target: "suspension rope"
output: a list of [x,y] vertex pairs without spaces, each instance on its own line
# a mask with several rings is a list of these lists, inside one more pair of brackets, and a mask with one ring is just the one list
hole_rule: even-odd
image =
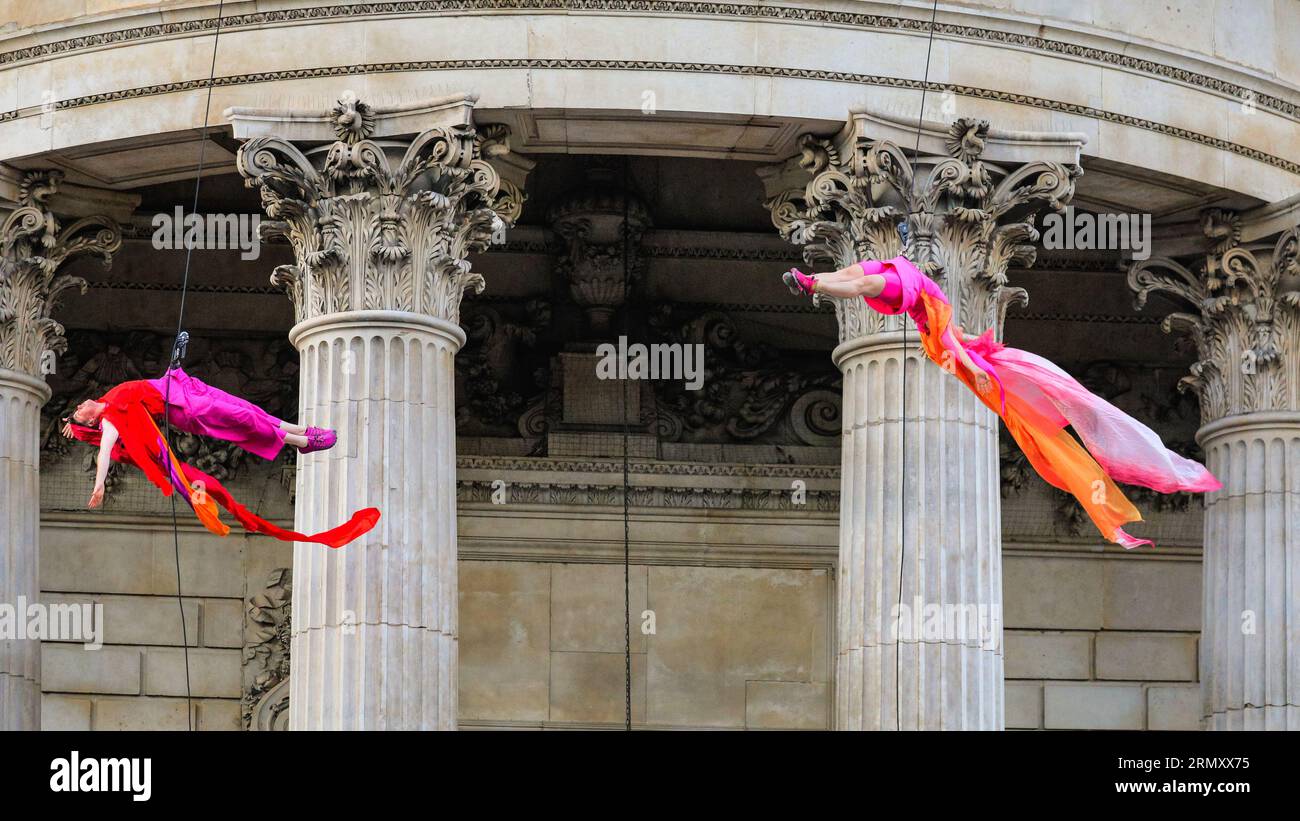
[[[901,617],[904,585],[906,537],[907,450],[907,317],[904,313],[902,317],[901,394],[900,493],[900,532],[897,606],[895,612],[895,696],[896,730],[901,731],[901,633],[898,621]],[[935,22],[937,14],[937,0],[933,0],[931,16],[928,27],[927,50],[914,148],[913,169],[914,175],[923,128],[924,113],[932,51]],[[910,229],[903,234],[905,250],[911,233]],[[910,203],[914,192],[908,191],[908,198]]]
[[[630,598],[630,508],[629,455],[628,392],[630,380],[624,379],[623,391],[622,427],[623,447],[623,500],[624,594],[625,636],[625,731],[632,730],[631,639]],[[623,275],[623,307],[622,328],[625,339],[629,336],[630,326],[630,227],[630,157],[624,154],[623,171]]]
[[[172,381],[169,375],[172,369],[179,367],[185,355],[189,337],[183,328],[187,292],[194,243],[187,243],[176,331],[170,359],[165,373],[164,414],[164,436],[166,448],[171,449],[170,397]],[[176,504],[176,489],[170,495],[176,571],[176,594],[181,624],[186,686],[187,724],[189,731],[194,731],[194,720],[188,648],[188,634],[183,603],[179,543],[179,529]],[[224,0],[218,2],[218,15],[214,38],[203,122],[200,139],[198,160],[191,214],[197,214],[208,132],[218,46],[224,14]],[[168,462],[168,472],[172,470],[168,455],[163,453],[163,459]]]

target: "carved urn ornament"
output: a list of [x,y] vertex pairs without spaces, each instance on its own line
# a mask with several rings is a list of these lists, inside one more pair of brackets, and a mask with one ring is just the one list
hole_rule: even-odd
[[[608,336],[614,311],[624,304],[626,294],[638,278],[642,263],[638,251],[641,237],[651,224],[649,212],[641,201],[617,183],[615,168],[595,166],[588,170],[586,184],[552,206],[547,219],[566,244],[556,268],[568,280],[571,297],[585,312],[591,334],[597,338]],[[630,250],[632,257],[625,262],[625,249]],[[632,281],[625,282],[625,266]]]

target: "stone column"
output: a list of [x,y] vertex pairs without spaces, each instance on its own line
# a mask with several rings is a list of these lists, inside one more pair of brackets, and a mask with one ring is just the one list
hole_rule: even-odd
[[1154,258],[1129,267],[1129,282],[1142,306],[1151,292],[1163,292],[1189,305],[1190,312],[1169,314],[1163,327],[1188,332],[1197,344],[1198,359],[1180,385],[1199,395],[1203,423],[1196,438],[1205,451],[1207,466],[1225,487],[1205,496],[1202,635],[1200,645],[1202,712],[1206,730],[1300,730],[1300,499],[1300,226],[1286,231],[1273,243],[1242,244],[1239,216],[1214,209],[1203,214],[1203,227],[1213,246],[1191,269],[1169,258]]
[[[1002,581],[997,419],[960,381],[924,357],[915,328],[870,310],[862,300],[833,300],[841,338],[832,355],[844,375],[835,727],[842,730],[947,729],[1003,729]],[[947,156],[908,157],[892,142],[865,138],[859,119],[832,141],[804,137],[799,165],[813,178],[801,187],[780,189],[784,172],[768,172],[769,208],[782,235],[801,245],[810,268],[832,270],[866,258],[886,259],[904,253],[941,285],[956,309],[955,319],[973,334],[1000,325],[1008,303],[1027,298],[1023,290],[1005,287],[1008,263],[1030,264],[1034,259],[1032,213],[1043,206],[1059,208],[1072,196],[1077,167],[1036,161],[1006,175],[980,161],[989,127],[984,121],[957,120],[948,133]],[[897,228],[908,225],[906,245]]]
[[[237,165],[249,184],[260,189],[272,232],[289,238],[296,263],[275,268],[271,281],[287,288],[297,317],[289,338],[302,354],[300,422],[337,429],[341,438],[333,450],[299,457],[295,529],[314,532],[338,524],[359,507],[378,506],[383,516],[374,531],[338,551],[310,543],[295,545],[292,599],[290,729],[455,729],[457,717],[457,548],[453,356],[466,340],[457,322],[464,289],[483,290],[483,277],[470,272],[467,254],[483,251],[518,216],[523,200],[519,186],[499,176],[499,167],[521,175],[531,163],[508,155],[505,127],[490,126],[477,132],[470,122],[473,98],[451,99],[425,109],[418,136],[409,139],[413,110],[380,112],[346,94],[328,118],[338,140],[306,154],[279,137],[253,137],[240,148]],[[268,113],[234,111],[237,137],[249,121],[265,129]],[[284,125],[299,135],[301,118],[283,114]]]
[[[10,369],[0,367],[0,603],[16,607],[22,602],[35,603],[41,600],[38,573],[39,549],[39,439],[40,407],[49,399],[50,391],[43,379]],[[0,638],[0,730],[40,729],[40,641]],[[20,611],[17,618],[25,619],[26,615]]]
[[[66,349],[63,327],[51,317],[62,291],[87,288],[85,280],[59,272],[65,261],[73,256],[87,253],[99,255],[107,262],[122,243],[118,225],[107,217],[83,217],[65,225],[53,209],[66,216],[78,204],[60,193],[63,177],[59,171],[0,176],[0,182],[13,186],[12,207],[0,222],[0,603],[14,607],[40,603],[39,566],[39,467],[41,408],[51,395],[43,376],[53,372],[56,355]],[[40,729],[41,700],[39,639],[0,640],[0,730]],[[26,620],[26,613],[19,609],[16,617]]]

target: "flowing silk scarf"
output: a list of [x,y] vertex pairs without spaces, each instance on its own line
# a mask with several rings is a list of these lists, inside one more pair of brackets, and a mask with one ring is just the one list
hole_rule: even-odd
[[[891,314],[907,312],[917,324],[926,356],[958,377],[989,409],[998,414],[1036,472],[1048,483],[1074,496],[1106,539],[1130,549],[1153,542],[1126,534],[1121,525],[1142,520],[1141,514],[1117,486],[1116,481],[1148,487],[1162,493],[1214,491],[1222,485],[1203,465],[1167,450],[1155,432],[1091,392],[1051,362],[1039,356],[996,342],[991,328],[977,339],[958,338],[951,326],[952,308],[941,288],[903,256],[875,264],[892,269],[899,276],[902,291],[899,304],[881,304],[877,298],[866,300],[876,310]],[[992,380],[983,392],[956,352],[959,345]],[[1073,428],[1083,445],[1066,429]]]

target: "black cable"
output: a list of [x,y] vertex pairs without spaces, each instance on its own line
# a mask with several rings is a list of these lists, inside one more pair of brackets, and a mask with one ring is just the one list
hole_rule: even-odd
[[[167,386],[164,395],[164,432],[165,448],[170,452],[171,446],[170,397],[172,381],[170,374],[171,370],[178,367],[184,356],[188,336],[183,330],[185,306],[193,247],[193,243],[186,243],[186,253],[176,333],[171,356],[164,377]],[[176,492],[174,488],[170,495],[176,571],[177,599],[181,622],[185,673],[188,729],[193,732],[194,722],[188,648],[188,634],[183,604],[179,547],[179,529],[176,505]],[[191,214],[197,214],[206,147],[218,44],[223,18],[224,0],[220,0],[210,70],[194,192]],[[163,453],[162,457],[169,476],[173,469],[170,459],[170,453]]]
[[[623,500],[624,548],[624,603],[625,625],[625,730],[630,731],[632,727],[631,645],[630,592],[630,505],[629,460],[628,389],[631,380],[625,378],[623,389],[622,430],[623,440]],[[624,247],[623,251],[624,297],[622,325],[625,339],[630,335],[630,321],[629,312],[631,239],[630,234],[630,157],[624,154],[623,171],[623,233]]]
[[[903,590],[903,576],[905,568],[906,483],[907,448],[907,382],[906,378],[907,358],[907,318],[905,314],[902,319],[902,344],[901,367],[902,394],[901,399],[902,411],[900,417],[901,432],[900,533],[897,606],[895,612],[895,666],[896,730],[901,731],[901,625]],[[928,89],[928,76],[930,68],[935,21],[937,14],[937,0],[934,0],[928,30],[927,52],[913,158],[913,175],[916,168],[923,125],[925,99]],[[914,192],[908,191],[909,205]]]

